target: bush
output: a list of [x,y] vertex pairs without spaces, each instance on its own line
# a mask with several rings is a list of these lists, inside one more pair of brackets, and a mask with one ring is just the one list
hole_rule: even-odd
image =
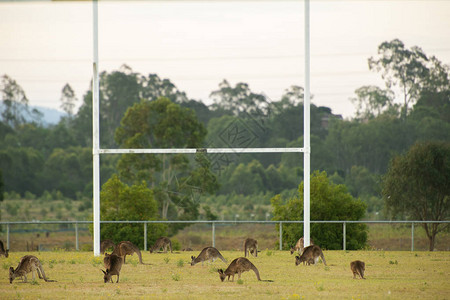
[[[102,186],[101,197],[101,212],[102,220],[116,220],[120,221],[129,220],[135,220],[139,221],[150,220],[157,220],[158,214],[157,204],[153,196],[153,192],[147,188],[144,181],[142,184],[129,186],[121,182],[115,174]],[[144,224],[121,224],[103,224],[101,227],[101,239],[111,239],[116,243],[126,240],[130,241],[141,249],[143,248]],[[147,228],[148,237],[148,241],[153,242],[158,238],[167,234],[167,224],[149,224]]]
[[[365,214],[366,206],[361,200],[353,198],[348,192],[344,185],[337,185],[330,182],[325,172],[320,173],[317,171],[311,175],[310,192],[311,203],[310,209],[311,220],[361,220]],[[317,245],[325,249],[334,250],[342,249],[343,233],[343,229],[341,224],[317,224],[311,224],[311,237]],[[303,182],[299,188],[299,198],[289,199],[285,205],[280,195],[275,196],[271,201],[274,211],[274,216],[273,220],[303,220]],[[350,250],[362,249],[366,245],[367,237],[367,226],[364,224],[347,224],[346,229],[346,248]],[[283,224],[283,239],[286,243],[284,249],[294,246],[298,239],[303,236],[303,224]]]

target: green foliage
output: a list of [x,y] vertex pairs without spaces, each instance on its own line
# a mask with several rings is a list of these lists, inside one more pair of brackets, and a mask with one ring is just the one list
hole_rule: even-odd
[[[450,191],[450,142],[426,142],[424,143],[418,143],[411,147],[407,153],[403,155],[397,156],[391,161],[388,173],[385,175],[383,183],[383,196],[388,212],[394,217],[400,215],[417,220],[431,220],[435,221],[446,220],[450,217],[450,203],[449,199]],[[423,224],[430,242],[430,252],[434,249],[435,236],[443,227],[439,228],[439,224]]]
[[[123,183],[119,180],[118,176],[114,175],[102,186],[101,197],[101,214],[102,220],[156,220],[158,216],[157,204],[154,199],[152,191],[146,187],[145,183],[129,186]],[[143,224],[103,224],[101,228],[101,239],[111,239],[117,243],[126,240],[130,241],[138,247],[143,248],[143,241],[142,237],[144,232]],[[153,224],[148,226],[148,231],[149,237],[155,239],[166,234],[166,225],[162,224]]]
[[[325,172],[316,172],[311,175],[310,190],[310,212],[311,220],[359,220],[365,215],[366,205],[361,201],[353,198],[347,191],[346,187],[342,185],[336,185],[330,182]],[[341,224],[311,224],[311,237],[316,243],[325,249],[333,250],[342,249],[343,232]],[[274,212],[274,216],[273,220],[303,220],[303,182],[299,188],[299,198],[293,198],[284,203],[280,195],[275,196],[271,201]],[[347,224],[346,232],[347,234],[347,249],[361,249],[365,246],[367,239],[367,227],[363,224]],[[287,243],[282,246],[286,249],[294,245],[303,234],[303,226],[298,224],[283,224],[283,240]]]
[[3,174],[1,168],[0,170],[0,202],[4,200],[4,189]]

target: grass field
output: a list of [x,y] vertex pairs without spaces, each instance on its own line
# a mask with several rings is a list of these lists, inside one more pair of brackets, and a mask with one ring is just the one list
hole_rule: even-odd
[[[0,276],[0,299],[196,299],[215,299],[219,298],[240,299],[450,299],[450,252],[366,251],[324,251],[328,267],[320,263],[315,266],[295,266],[293,255],[286,251],[262,250],[258,257],[250,259],[259,270],[262,279],[271,279],[275,282],[258,282],[254,273],[250,271],[243,274],[240,282],[235,276],[235,282],[221,282],[216,268],[226,268],[226,264],[220,261],[203,265],[190,266],[190,255],[197,255],[199,251],[168,254],[155,254],[143,253],[143,261],[152,265],[139,265],[136,255],[127,258],[127,262],[122,269],[119,283],[103,283],[102,257],[94,257],[91,252],[50,252],[32,253],[42,260],[46,276],[58,282],[32,281],[29,274],[29,283],[22,283],[18,278],[10,285],[8,278],[8,268],[12,266],[16,267],[21,257],[30,252],[12,252],[8,258],[0,258],[1,269]],[[366,280],[352,279],[349,263],[357,258],[366,262]],[[244,254],[241,251],[222,251],[222,255],[229,261]]]

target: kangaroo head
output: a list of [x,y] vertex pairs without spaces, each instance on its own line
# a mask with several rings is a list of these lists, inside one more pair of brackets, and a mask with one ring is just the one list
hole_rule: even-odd
[[219,269],[216,271],[218,271],[220,278],[223,283],[224,279],[225,281],[226,275],[223,270],[224,269]]
[[14,269],[15,268],[11,267],[9,269],[9,279],[11,285],[12,283],[15,278]]
[[101,270],[104,274],[104,283],[107,283],[111,278],[110,270],[108,269],[106,269],[106,271]]
[[291,256],[295,251],[294,247],[291,246],[290,250]]
[[300,256],[296,256],[295,264],[296,266],[300,264],[302,261],[301,257]]
[[191,266],[195,265],[195,261],[196,257],[195,256],[191,256]]

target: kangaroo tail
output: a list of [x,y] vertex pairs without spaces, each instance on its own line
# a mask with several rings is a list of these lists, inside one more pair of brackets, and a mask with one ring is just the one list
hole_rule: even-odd
[[258,280],[259,281],[261,281],[260,275],[258,269],[252,264],[251,268],[255,273]]
[[325,266],[327,266],[325,258],[323,254],[323,252],[321,252],[320,256]]
[[39,265],[37,269],[37,272],[40,279],[44,279],[45,282],[56,282],[56,280],[51,280],[46,277],[45,273],[41,264],[39,262]]
[[223,256],[219,254],[219,258],[225,263],[227,263],[227,261]]
[[139,260],[140,264],[144,264],[142,260],[142,256],[140,251],[138,248],[136,252],[139,258]]

